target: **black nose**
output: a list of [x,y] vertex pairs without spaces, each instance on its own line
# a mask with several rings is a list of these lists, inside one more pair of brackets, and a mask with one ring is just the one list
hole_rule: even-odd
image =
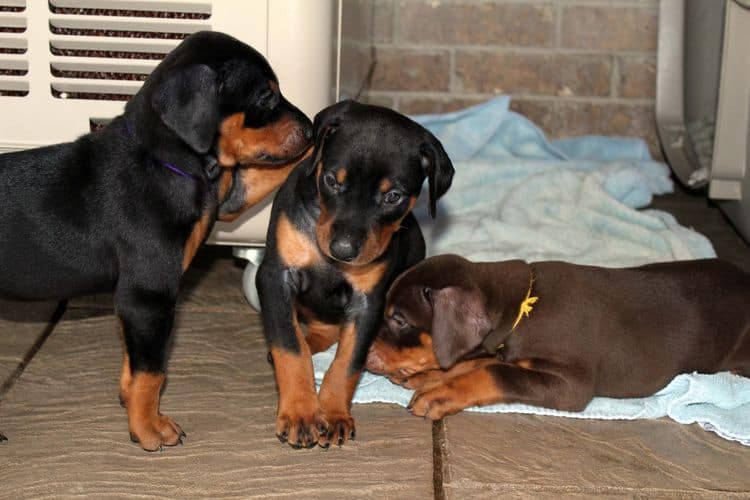
[[304,136],[306,140],[311,140],[313,135],[312,127],[307,125],[306,124],[303,130]]
[[335,259],[347,262],[351,261],[358,255],[359,249],[349,238],[336,238],[331,241],[330,248],[331,254]]

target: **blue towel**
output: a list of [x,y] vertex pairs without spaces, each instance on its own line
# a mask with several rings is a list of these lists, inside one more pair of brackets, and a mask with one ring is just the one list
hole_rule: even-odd
[[[414,211],[425,234],[428,255],[454,252],[473,260],[500,260],[520,258],[530,261],[557,259],[586,264],[622,267],[657,261],[715,257],[715,253],[707,238],[678,224],[670,214],[655,210],[637,210],[649,204],[653,195],[671,192],[673,186],[666,165],[653,161],[643,140],[594,136],[549,141],[533,123],[509,110],[509,97],[499,97],[474,107],[448,114],[414,117],[440,139],[457,169],[452,188],[438,204],[438,216],[434,221],[429,218],[424,193]],[[625,419],[669,417],[681,423],[697,423],[723,437],[750,445],[750,379],[724,373],[715,375],[686,374],[678,376],[666,388],[651,397],[636,399],[595,398],[583,413],[568,413],[522,405],[494,405],[471,410],[485,412],[519,412],[582,418]],[[353,402],[388,402],[406,406],[413,393],[371,373],[363,374]],[[335,345],[330,351],[313,356],[316,380],[319,385],[335,351]]]
[[709,241],[701,235],[679,225],[669,213],[655,210],[634,210],[650,204],[653,195],[671,192],[673,187],[667,165],[652,160],[643,140],[592,136],[549,142],[534,124],[509,109],[509,97],[498,97],[477,106],[448,114],[418,116],[414,119],[429,129],[440,139],[454,163],[456,171],[452,187],[438,204],[438,217],[434,220],[429,219],[426,196],[421,196],[414,211],[425,235],[428,255],[456,253],[472,260],[501,260],[521,258],[531,261],[560,260],[584,264],[624,267],[658,261],[714,257],[715,253]]

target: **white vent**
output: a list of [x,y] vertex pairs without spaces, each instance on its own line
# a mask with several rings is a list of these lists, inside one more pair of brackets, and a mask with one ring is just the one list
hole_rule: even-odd
[[5,0],[0,2],[0,96],[22,97],[28,94],[29,85],[27,76],[28,72],[27,45],[25,35],[27,23],[25,12],[26,0]]
[[[225,32],[251,45],[267,57],[279,77],[284,95],[310,116],[330,103],[333,78],[334,0],[0,0],[0,152],[22,149],[72,140],[122,112],[126,100],[135,93],[158,62],[184,38],[195,31],[210,29]],[[222,226],[214,235],[217,242],[244,244],[264,241],[267,213],[265,209],[252,225],[240,222]]]
[[51,62],[51,92],[56,98],[81,99],[126,100],[139,89],[140,85],[162,57],[188,35],[197,31],[209,29],[212,5],[204,1],[151,1],[49,0],[51,14],[49,19]]

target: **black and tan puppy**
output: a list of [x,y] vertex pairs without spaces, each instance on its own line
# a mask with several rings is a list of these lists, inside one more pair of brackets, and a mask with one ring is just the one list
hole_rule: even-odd
[[183,434],[179,426],[159,411],[160,391],[165,378],[165,359],[180,278],[217,219],[230,220],[280,185],[311,144],[311,122],[280,94],[277,79],[267,61],[256,50],[222,33],[202,32],[188,37],[157,66],[138,93],[127,103],[124,114],[117,117],[104,130],[83,136],[74,142],[0,155],[0,295],[20,299],[60,299],[96,292],[112,291],[126,346],[121,379],[121,398],[127,409],[130,435],[147,451],[179,443]]
[[[341,444],[354,435],[355,429],[350,410],[352,396],[366,358],[369,345],[381,324],[386,290],[397,274],[424,258],[424,239],[411,211],[427,178],[432,214],[437,200],[450,186],[454,168],[438,140],[425,129],[404,116],[384,108],[345,101],[320,112],[314,122],[315,147],[312,156],[293,171],[275,198],[268,235],[266,253],[256,280],[279,393],[276,435],[294,447],[327,446],[332,442]],[[318,397],[314,387],[311,353],[324,350],[339,340],[336,358],[326,374]]]
[[470,406],[516,402],[568,411],[581,411],[595,395],[619,398],[647,396],[662,388],[677,374],[695,371],[707,373],[729,370],[750,377],[750,275],[727,262],[715,259],[662,263],[627,269],[613,269],[554,262],[527,263],[519,260],[493,263],[473,263],[454,255],[442,255],[425,260],[399,277],[388,293],[386,323],[369,352],[367,369],[417,390],[409,408],[416,415],[437,419]]

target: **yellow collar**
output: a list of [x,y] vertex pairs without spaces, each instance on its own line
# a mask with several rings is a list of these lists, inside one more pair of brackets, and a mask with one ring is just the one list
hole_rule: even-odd
[[[534,271],[532,266],[530,269],[530,275],[529,286],[525,298],[520,304],[518,314],[511,328],[510,333],[513,332],[524,316],[529,317],[529,315],[533,309],[533,305],[536,304],[539,298],[531,295],[534,281]],[[501,343],[495,348],[497,352],[505,348],[505,343]]]
[[528,317],[530,313],[533,309],[533,305],[538,301],[538,296],[531,296],[534,279],[533,272],[530,272],[530,278],[529,287],[525,298],[520,305],[517,317],[516,318],[510,331],[514,331],[516,327],[520,322],[524,316]]

